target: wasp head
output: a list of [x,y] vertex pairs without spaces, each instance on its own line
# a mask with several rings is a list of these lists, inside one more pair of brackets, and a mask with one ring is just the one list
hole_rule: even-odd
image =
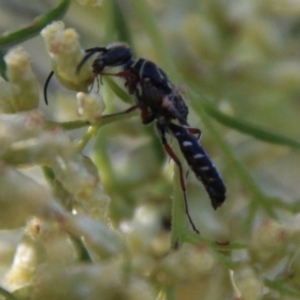
[[95,54],[98,53],[98,55],[94,61],[92,66],[94,75],[100,75],[105,69],[113,67],[124,66],[132,62],[132,51],[129,47],[124,44],[118,43],[114,43],[104,47],[99,47],[91,48],[86,50],[86,54],[79,64],[77,68],[77,73],[78,73],[86,61]]

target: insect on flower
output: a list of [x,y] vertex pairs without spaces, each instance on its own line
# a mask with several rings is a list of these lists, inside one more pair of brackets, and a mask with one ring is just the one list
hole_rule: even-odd
[[[173,136],[177,141],[184,157],[196,176],[203,184],[211,200],[212,205],[214,209],[220,207],[225,200],[226,188],[224,183],[216,168],[199,142],[201,131],[196,128],[191,128],[187,122],[188,108],[178,88],[171,82],[166,73],[153,62],[144,58],[133,59],[132,51],[127,45],[117,43],[102,47],[97,47],[86,50],[86,54],[76,69],[78,74],[82,67],[93,55],[98,54],[94,60],[92,66],[92,70],[95,76],[115,76],[123,79],[125,87],[129,94],[133,95],[136,101],[136,104],[124,111],[116,114],[125,114],[137,109],[141,110],[141,119],[143,124],[147,124],[155,122],[158,133],[165,150],[170,157],[177,165],[179,169],[180,183],[184,198],[185,210],[190,223],[194,231],[200,233],[193,222],[188,209],[185,178],[181,162],[169,144],[167,140],[166,134]],[[45,85],[44,95],[46,95],[46,90],[50,79],[53,74],[50,73]]]

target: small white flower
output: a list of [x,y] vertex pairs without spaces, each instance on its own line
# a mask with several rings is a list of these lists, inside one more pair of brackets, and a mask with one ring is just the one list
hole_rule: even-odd
[[99,93],[93,93],[87,94],[82,92],[78,92],[76,96],[77,97],[77,101],[78,113],[83,119],[91,121],[91,122],[96,121],[100,119],[105,109],[105,104],[103,100],[102,95]]

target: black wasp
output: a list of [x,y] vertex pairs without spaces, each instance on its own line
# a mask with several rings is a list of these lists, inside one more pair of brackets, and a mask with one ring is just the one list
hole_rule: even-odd
[[[178,166],[180,173],[180,182],[184,197],[186,213],[193,230],[199,233],[192,220],[188,210],[185,179],[181,162],[168,143],[166,133],[176,138],[183,155],[196,176],[203,184],[211,200],[213,208],[217,209],[225,200],[226,188],[222,179],[216,168],[205,151],[200,144],[199,139],[202,132],[198,129],[189,127],[187,120],[188,112],[188,108],[179,90],[169,79],[165,72],[154,63],[143,58],[133,59],[132,50],[126,45],[117,43],[109,45],[106,47],[97,47],[86,50],[86,54],[76,69],[79,72],[84,63],[95,54],[98,53],[92,65],[93,72],[95,76],[116,76],[124,79],[124,83],[128,92],[134,96],[136,100],[136,104],[125,111],[117,114],[127,113],[136,109],[141,109],[141,117],[143,124],[148,124],[155,121],[157,130],[165,150]],[[44,91],[45,97],[48,84],[53,72],[51,72],[46,82]]]

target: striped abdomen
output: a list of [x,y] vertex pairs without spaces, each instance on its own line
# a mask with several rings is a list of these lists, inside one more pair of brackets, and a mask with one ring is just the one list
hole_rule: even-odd
[[178,141],[180,148],[184,156],[190,167],[193,171],[199,180],[201,180],[204,185],[206,190],[210,197],[212,204],[215,209],[222,205],[225,200],[226,188],[222,179],[220,175],[215,166],[205,151],[200,144],[198,139],[189,133],[187,129],[181,126],[172,123],[168,123],[168,128]]

